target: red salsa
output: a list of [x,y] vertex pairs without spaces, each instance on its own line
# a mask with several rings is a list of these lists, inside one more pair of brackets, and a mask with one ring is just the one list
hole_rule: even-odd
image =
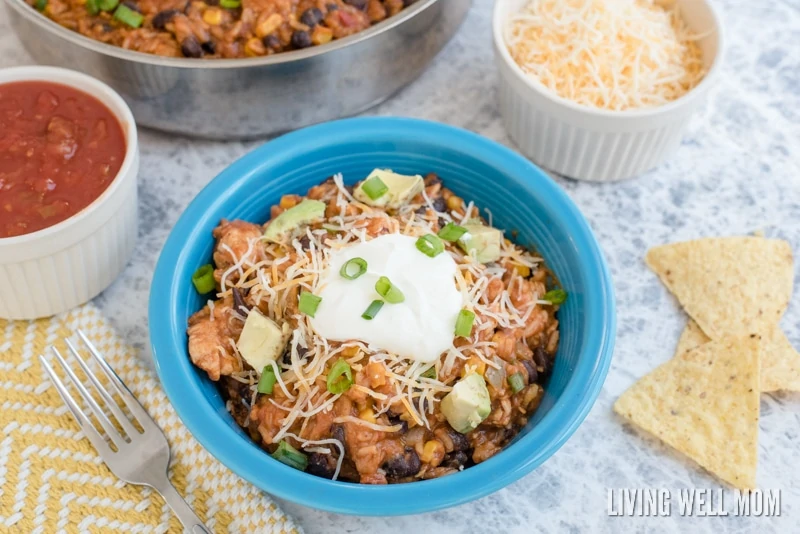
[[125,137],[119,121],[105,105],[91,95],[64,85],[38,81],[0,84],[0,239],[34,232],[54,225],[81,211],[101,195],[113,181],[121,167],[126,151]]

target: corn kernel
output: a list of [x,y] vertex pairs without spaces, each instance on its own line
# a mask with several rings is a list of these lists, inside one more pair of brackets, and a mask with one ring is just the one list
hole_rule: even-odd
[[266,49],[263,43],[260,39],[254,37],[248,40],[245,45],[245,55],[251,57],[256,56],[260,56],[266,54]]
[[461,373],[462,377],[463,377],[472,372],[482,375],[484,375],[486,368],[485,362],[481,359],[475,356],[471,356],[467,361],[463,368]]
[[461,208],[463,205],[463,199],[455,195],[454,195],[447,199],[446,203],[449,210],[455,210]]
[[529,277],[531,272],[529,267],[524,265],[515,265],[514,267],[517,273],[524,278],[525,278]]
[[444,455],[444,446],[439,440],[432,440],[425,443],[420,459],[425,463],[436,465],[440,463]]
[[256,34],[259,38],[263,38],[271,34],[275,31],[280,27],[284,20],[280,14],[274,13],[266,19],[256,26]]
[[366,367],[366,372],[370,383],[370,387],[377,388],[384,386],[386,383],[386,379],[385,368],[383,364],[379,362],[371,362]]
[[360,350],[358,346],[353,346],[349,347],[346,347],[342,352],[343,357],[348,359],[353,357],[357,355],[359,351]]
[[285,195],[281,198],[280,205],[282,208],[287,209],[294,207],[297,203],[297,195]]
[[215,8],[209,8],[204,12],[202,16],[204,21],[208,24],[214,26],[218,25],[222,23],[222,10]]
[[333,31],[329,28],[317,24],[312,34],[312,42],[316,45],[324,44],[330,42],[333,37]]
[[372,408],[366,408],[359,413],[359,418],[370,423],[375,424],[376,420],[375,414]]

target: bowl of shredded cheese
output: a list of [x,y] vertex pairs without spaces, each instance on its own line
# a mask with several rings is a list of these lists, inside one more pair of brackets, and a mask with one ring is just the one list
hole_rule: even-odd
[[502,116],[510,136],[527,156],[548,169],[572,178],[596,181],[612,181],[630,178],[658,166],[679,144],[691,116],[699,106],[719,75],[723,42],[720,19],[708,0],[497,0],[493,24],[495,53],[500,73],[499,99]]

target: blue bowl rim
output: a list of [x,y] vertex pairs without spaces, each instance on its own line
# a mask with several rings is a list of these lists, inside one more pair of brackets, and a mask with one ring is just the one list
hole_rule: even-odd
[[[598,243],[588,223],[565,192],[539,168],[507,147],[464,129],[424,120],[392,117],[370,117],[338,120],[304,128],[269,141],[236,161],[213,179],[189,205],[173,228],[163,248],[154,273],[149,302],[149,319],[151,348],[157,372],[166,393],[181,420],[209,453],[241,477],[270,494],[303,505],[336,513],[385,516],[422,513],[459,505],[490,494],[514,482],[540,465],[560,448],[584,420],[599,394],[610,366],[616,331],[615,299],[610,273]],[[186,252],[184,245],[197,229],[194,222],[211,206],[225,201],[225,192],[256,175],[273,162],[291,160],[310,150],[324,147],[330,139],[364,138],[365,133],[379,139],[408,139],[456,149],[471,154],[510,176],[526,176],[522,186],[540,196],[544,196],[562,216],[577,249],[589,256],[589,264],[582,266],[593,290],[586,303],[599,321],[588,325],[583,351],[561,396],[537,425],[515,443],[487,461],[450,476],[405,484],[374,486],[332,481],[298,471],[273,460],[257,446],[242,447],[236,440],[249,440],[219,417],[210,417],[207,410],[196,408],[207,402],[189,358],[176,358],[175,354],[186,354],[186,349],[175,334],[176,328],[185,329],[185,322],[171,316],[175,267]]]

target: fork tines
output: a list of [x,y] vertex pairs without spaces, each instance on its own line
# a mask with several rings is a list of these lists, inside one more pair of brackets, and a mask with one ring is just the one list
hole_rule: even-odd
[[[104,431],[111,446],[106,441],[99,432],[87,414],[76,401],[66,385],[43,355],[39,356],[40,361],[54,386],[87,437],[98,450],[105,453],[118,451],[135,436],[143,433],[125,413],[109,391],[81,356],[80,352],[69,339],[64,339],[68,349],[91,384],[91,388],[102,400],[102,406],[78,377],[57,348],[53,346],[49,347],[57,361],[77,390]],[[79,330],[77,334],[88,350],[90,357],[99,367],[116,394],[120,397],[129,412],[145,431],[149,425],[154,424],[147,413],[123,383],[83,332]],[[112,415],[117,425],[106,415],[109,411]]]

